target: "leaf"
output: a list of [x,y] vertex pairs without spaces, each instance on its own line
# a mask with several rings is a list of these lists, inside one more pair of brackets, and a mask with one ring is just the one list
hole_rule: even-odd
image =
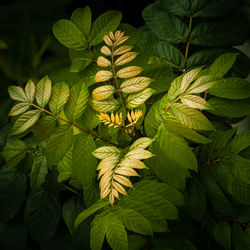
[[151,96],[154,92],[154,90],[150,88],[147,88],[139,92],[135,93],[129,95],[127,99],[127,105],[129,109],[132,109],[137,107],[143,104],[147,99],[151,97]]
[[95,20],[92,26],[92,28],[90,32],[89,37],[90,44],[91,46],[95,46],[101,43],[103,40],[104,35],[107,35],[110,31],[113,32],[118,26],[121,20],[122,16],[122,15],[120,12],[116,11],[108,11],[104,13]]
[[168,130],[168,131],[177,135],[180,135],[189,140],[197,143],[201,143],[203,144],[211,142],[209,139],[199,134],[193,130],[184,125],[183,124],[172,117],[170,116],[164,116],[164,122],[163,120],[164,126],[164,128]]
[[225,79],[217,80],[215,84],[209,89],[209,94],[211,94],[218,97],[230,99],[244,99],[250,97],[250,83],[247,81],[243,79],[234,77],[230,77]]
[[184,78],[183,76],[180,88],[181,93],[184,93],[190,84],[196,79],[198,74],[199,74],[202,69],[201,66],[200,68],[194,69],[184,74]]
[[220,77],[225,75],[231,68],[234,64],[236,60],[237,56],[237,53],[225,53],[216,59],[211,66],[207,69],[207,73],[216,76]]
[[30,175],[30,186],[32,190],[38,190],[45,181],[46,176],[48,172],[46,157],[45,156],[35,157],[34,159]]
[[135,57],[139,54],[136,52],[128,52],[124,54],[117,58],[114,63],[116,66],[120,66],[130,62],[131,61],[135,59]]
[[60,218],[60,200],[58,195],[43,189],[41,189],[36,192],[31,193],[28,198],[24,217],[28,230],[32,238],[38,242],[47,241],[53,237],[56,232],[57,228]]
[[120,87],[121,91],[125,93],[132,93],[140,91],[144,89],[149,85],[152,80],[150,78],[146,77],[135,77],[133,78],[132,78],[123,82]]
[[107,216],[106,215],[105,226],[106,237],[107,241],[112,249],[117,250],[128,250],[128,246],[127,233],[122,223],[117,217],[117,216],[111,214]]
[[216,115],[225,117],[234,118],[246,116],[250,114],[250,99],[242,100],[228,100],[215,97],[213,98],[211,98],[208,102],[211,108],[210,107],[209,112]]
[[153,155],[150,151],[139,148],[135,148],[137,149],[134,149],[130,151],[126,154],[124,158],[127,159],[135,159],[140,160],[147,159],[153,156]]
[[117,148],[113,146],[103,146],[105,147],[100,147],[93,151],[92,153],[96,158],[101,159],[107,158],[108,156],[112,156],[112,155],[116,156],[117,154],[117,156],[121,154],[121,151]]
[[129,147],[129,151],[131,151],[137,149],[145,149],[150,145],[151,145],[154,140],[155,139],[151,139],[147,137],[142,137],[138,139]]
[[105,70],[100,70],[102,71],[98,71],[95,76],[95,82],[101,82],[110,80],[113,76],[113,73],[111,71]]
[[92,108],[98,112],[110,112],[114,111],[119,108],[119,104],[117,100],[115,99],[108,98],[108,99],[101,101],[92,100]]
[[111,61],[106,58],[102,56],[100,56],[98,57],[96,62],[99,67],[106,67],[111,66]]
[[209,106],[206,100],[196,95],[185,95],[181,98],[181,102],[187,106],[191,108],[202,110],[205,109],[209,109]]
[[152,144],[150,148],[151,152],[156,154],[158,156],[148,159],[146,163],[148,167],[154,171],[161,180],[180,189],[183,189],[185,185],[185,179],[189,176],[188,169],[191,169],[197,171],[198,166],[196,158],[191,149],[188,145],[184,138],[175,134],[169,132],[161,126],[156,136],[156,140]]
[[231,20],[208,22],[201,22],[194,27],[191,32],[190,38],[191,44],[198,45],[214,47],[218,47],[233,46],[240,45],[244,43],[246,38],[246,29],[245,25],[243,21],[239,19],[232,20]]
[[35,91],[36,91],[34,82],[32,80],[28,80],[28,81],[25,87],[25,93],[27,97],[27,99],[31,102],[33,102],[35,95]]
[[69,97],[69,89],[68,85],[64,82],[60,82],[60,83],[55,84],[52,89],[52,94],[49,103],[50,110],[55,114],[59,114],[62,110]]
[[57,167],[59,175],[58,176],[58,182],[61,182],[70,179],[72,175],[72,151],[73,147],[70,147],[69,149],[63,158],[61,162],[59,162],[58,167]]
[[9,94],[12,99],[18,101],[24,102],[28,102],[29,100],[22,88],[17,86],[10,86],[8,89]]
[[177,48],[170,44],[166,42],[160,41],[156,41],[158,42],[154,42],[149,48],[150,55],[158,57],[161,61],[170,65],[174,67],[179,69],[183,69],[184,68],[185,60],[183,55],[181,51]]
[[51,95],[51,81],[47,75],[41,79],[36,86],[36,98],[37,102],[40,107],[45,107],[49,100]]
[[98,200],[98,201],[94,203],[91,207],[88,208],[83,210],[76,218],[74,226],[75,228],[76,229],[80,224],[81,223],[91,215],[94,214],[94,213],[108,205],[109,205],[109,202],[102,200]]
[[243,131],[245,132],[238,133],[230,143],[231,154],[232,153],[237,154],[243,150],[250,146],[250,131]]
[[161,6],[165,9],[170,13],[174,15],[181,16],[181,17],[185,16],[189,16],[191,13],[191,5],[190,1],[174,0],[165,0],[167,1],[161,0],[160,2]]
[[156,3],[148,5],[144,10],[143,9],[142,15],[145,21],[145,22],[156,36],[161,40],[168,41],[166,42],[173,43],[183,43],[187,40],[188,32],[188,28],[186,24],[180,19],[176,16],[170,14],[166,11],[162,9],[160,5]]
[[13,140],[13,141],[6,144],[1,154],[2,158],[3,156],[9,168],[12,168],[18,165],[19,162],[24,158],[26,154],[27,148],[26,144],[23,141],[19,140]]
[[63,158],[67,152],[73,141],[73,130],[71,126],[67,125],[60,125],[50,137],[47,142],[46,151],[45,149],[46,156],[49,166],[56,165],[59,161],[63,159]]
[[[77,179],[83,186],[84,192],[84,199],[87,206],[90,206],[96,199],[97,198],[95,192],[95,177],[97,162],[96,158],[91,154],[96,148],[95,142],[91,136],[86,134],[79,134],[76,138],[73,145],[72,158],[73,167],[72,170],[72,177]],[[91,185],[90,189],[86,189],[89,185]],[[91,191],[88,194],[87,190]],[[89,197],[88,199],[86,198]]]
[[12,134],[13,135],[21,134],[22,133],[29,128],[34,125],[39,118],[41,113],[41,111],[39,110],[32,110],[27,112],[26,112],[21,115],[16,121],[13,127]]
[[115,87],[110,85],[105,85],[103,86],[97,87],[97,88],[93,90],[92,95],[95,100],[100,101],[104,100],[110,97],[114,94],[115,90]]
[[26,177],[24,173],[15,168],[10,169],[6,168],[0,170],[0,213],[1,221],[6,221],[13,217],[19,210],[20,209],[23,202],[26,191],[27,181]]
[[90,245],[92,250],[101,250],[105,237],[105,233],[106,217],[101,214],[99,215],[97,215],[91,223],[90,240]]
[[[131,51],[129,50],[133,49],[133,46],[125,45],[123,46],[122,46],[116,49],[113,54],[114,56],[121,55],[125,53]],[[110,53],[106,54],[108,55],[112,54]]]
[[183,104],[177,103],[173,103],[175,104],[172,104],[169,111],[172,116],[174,117],[184,125],[190,128],[197,130],[214,130],[213,126],[207,118],[199,111],[195,109],[190,108]]
[[84,7],[86,8],[78,8],[73,12],[71,16],[71,20],[84,35],[87,38],[89,34],[91,28],[92,18],[92,14],[90,9],[89,6]]
[[152,229],[150,222],[139,213],[131,209],[128,209],[120,208],[114,212],[127,229],[133,232],[135,232],[144,235],[151,235],[153,234]]
[[93,55],[87,50],[80,51],[71,49],[72,50],[69,50],[70,57],[71,61],[70,72],[75,73],[83,71],[88,66],[93,62]]
[[231,228],[228,222],[224,221],[220,221],[220,222],[216,224],[214,229],[213,232],[215,240],[224,248],[226,249],[230,249],[231,247]]
[[84,82],[74,85],[70,90],[70,95],[68,101],[65,106],[64,110],[66,115],[69,120],[73,122],[74,121],[78,118],[82,116],[83,113],[87,106],[88,99],[89,93],[87,88]]
[[141,73],[144,70],[141,67],[137,66],[130,66],[119,70],[116,75],[118,76],[116,77],[123,78],[129,78],[134,77]]
[[55,36],[60,43],[69,48],[79,50],[83,49],[87,47],[87,41],[83,34],[74,23],[68,20],[62,19],[61,19],[54,24],[52,29]]
[[14,106],[13,107],[9,113],[9,116],[16,116],[21,114],[25,112],[30,106],[30,104],[28,103],[23,102],[19,103]]
[[190,87],[186,90],[185,94],[191,94],[200,93],[204,92],[210,88],[215,84],[215,81],[213,80],[216,80],[214,76],[212,75],[205,75],[200,77],[193,83],[193,84],[189,86]]
[[241,250],[249,248],[249,244],[247,244],[247,239],[243,232],[243,231],[240,225],[236,223],[233,223],[232,228],[232,242],[234,249]]

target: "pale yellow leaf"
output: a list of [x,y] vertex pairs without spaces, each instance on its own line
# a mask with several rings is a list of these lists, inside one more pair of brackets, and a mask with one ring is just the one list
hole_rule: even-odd
[[133,187],[133,185],[129,179],[125,177],[120,175],[114,174],[113,177],[116,181],[125,186],[129,187]]
[[117,190],[113,188],[112,191],[112,195],[113,193],[114,197],[119,198],[119,195],[117,191],[115,191]]
[[109,37],[113,40],[115,40],[115,36],[114,36],[113,32],[110,31],[109,33]]
[[102,52],[105,56],[106,55],[110,56],[111,54],[111,50],[106,46],[102,46],[101,50],[101,54]]
[[[108,149],[104,149],[107,147],[101,147],[99,151],[95,151],[92,153],[96,156],[97,155],[99,159],[100,159],[106,155],[108,155],[108,156],[101,160],[99,164],[98,165],[97,170],[99,170],[108,166],[111,170],[113,168],[118,161],[119,159],[119,155],[117,154],[115,155],[111,154],[115,151],[111,152],[111,149],[108,153]],[[93,153],[95,152],[95,154]]]
[[113,42],[112,41],[108,35],[105,35],[103,39],[105,43],[109,46],[113,46]]
[[106,99],[110,97],[114,94],[115,90],[115,87],[114,87],[110,85],[104,85],[106,86],[101,86],[96,88],[92,93],[93,98],[98,101],[101,101]]
[[151,96],[154,92],[154,90],[150,88],[147,88],[143,90],[135,93],[130,94],[127,99],[127,104],[128,108],[132,109],[137,107],[145,103],[146,100],[151,97]]
[[139,160],[135,159],[126,159],[122,160],[119,164],[119,166],[126,167],[128,167],[136,169],[143,169],[147,168],[145,164]]
[[120,193],[124,195],[127,195],[127,193],[123,186],[117,182],[115,181],[112,182],[114,188]]
[[114,197],[113,193],[110,193],[109,197],[109,201],[112,206],[114,203]]
[[122,46],[115,50],[113,54],[114,56],[121,55],[125,53],[131,51],[129,50],[133,49],[133,46],[123,45],[125,46]]
[[186,95],[181,98],[182,103],[189,107],[202,110],[204,109],[208,109],[209,107],[209,106],[205,99],[202,98],[196,95]]
[[127,52],[116,59],[115,64],[116,66],[120,66],[125,64],[135,59],[135,57],[139,54],[136,52]]
[[148,147],[154,140],[155,139],[151,139],[147,137],[143,137],[137,140],[131,145],[129,149],[130,151],[136,149],[144,149]]
[[109,187],[104,188],[106,189],[101,189],[100,196],[101,199],[104,199],[110,192],[111,191]]
[[97,65],[100,67],[107,67],[111,65],[111,62],[109,60],[102,56],[99,56],[97,59]]
[[113,171],[111,170],[107,170],[103,176],[102,176],[100,181],[99,184],[99,185],[102,190],[102,186],[103,188],[106,184],[111,182],[112,174],[113,176]]
[[95,80],[96,82],[100,82],[107,81],[113,77],[113,73],[109,71],[105,70],[100,70],[102,71],[98,71],[95,76]]
[[137,160],[147,159],[153,156],[154,156],[150,151],[139,148],[137,149],[135,149],[129,152],[125,155],[125,159],[139,159]]
[[118,39],[114,42],[114,46],[117,46],[125,42],[129,37],[130,36],[124,36]]
[[120,87],[122,92],[127,93],[133,93],[138,92],[148,87],[151,81],[151,79],[147,77],[136,77],[132,78],[123,82]]
[[141,67],[137,66],[131,66],[121,69],[117,72],[117,76],[120,78],[130,78],[136,76],[142,72],[144,70]]
[[118,174],[126,176],[139,176],[139,175],[133,168],[129,167],[118,167],[117,169],[116,167],[115,173]]

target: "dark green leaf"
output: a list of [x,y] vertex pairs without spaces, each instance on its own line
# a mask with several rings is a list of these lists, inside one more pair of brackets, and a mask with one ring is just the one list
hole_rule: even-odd
[[66,154],[65,155],[62,159],[61,163],[60,161],[57,168],[59,173],[58,178],[58,182],[61,182],[70,179],[72,175],[72,151],[73,147],[70,147]]
[[44,189],[40,189],[39,191],[31,193],[28,199],[25,212],[25,219],[28,230],[33,239],[39,242],[47,241],[53,237],[57,229],[58,224],[60,219],[60,201],[58,195]]
[[120,12],[116,11],[108,11],[104,13],[95,20],[92,26],[89,37],[89,41],[91,46],[95,46],[101,43],[103,40],[104,35],[107,35],[111,30],[111,32],[115,31],[117,27],[118,27],[122,17],[122,15]]
[[227,221],[220,221],[220,222],[216,224],[213,232],[215,240],[224,248],[227,249],[231,249],[231,227]]
[[174,15],[181,16],[189,16],[191,13],[191,2],[188,0],[160,0],[160,2],[161,6],[167,10],[170,13]]

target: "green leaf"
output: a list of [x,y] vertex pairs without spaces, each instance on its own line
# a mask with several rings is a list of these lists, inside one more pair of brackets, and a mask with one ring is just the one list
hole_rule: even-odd
[[69,89],[68,85],[64,82],[60,82],[60,83],[55,84],[52,89],[52,94],[49,103],[50,110],[55,114],[59,114],[62,110],[69,97]]
[[209,90],[209,94],[211,94],[218,97],[230,99],[244,99],[250,97],[250,83],[247,81],[243,79],[234,77],[230,77],[230,78],[218,80],[216,82]]
[[38,119],[39,119],[41,112],[40,110],[32,110],[22,114],[16,121],[13,127],[12,134],[13,135],[21,134],[22,133],[35,124]]
[[127,99],[127,106],[130,110],[131,109],[135,108],[143,104],[148,99],[149,99],[154,92],[154,90],[150,88],[147,88],[143,90],[136,93],[130,94]]
[[172,117],[170,116],[164,116],[164,122],[163,120],[164,125],[164,129],[165,128],[170,132],[175,134],[180,135],[189,140],[197,143],[201,143],[203,144],[211,142],[212,141],[191,129],[184,125],[183,124]]
[[49,100],[51,95],[51,81],[48,76],[45,76],[39,81],[36,87],[36,98],[37,102],[40,107],[45,107]]
[[111,213],[111,214],[106,216],[105,224],[105,228],[106,236],[107,241],[112,249],[117,250],[128,250],[128,246],[127,233],[121,221],[116,216]]
[[89,41],[91,46],[95,46],[101,43],[103,40],[104,35],[107,35],[111,30],[111,32],[115,31],[117,27],[118,27],[122,17],[122,15],[120,12],[116,11],[108,11],[104,13],[95,20],[92,26],[89,37]]
[[71,61],[70,72],[77,73],[82,71],[93,62],[93,56],[88,50],[80,51],[74,50],[70,50],[70,55]]
[[14,140],[14,141],[7,143],[2,152],[1,156],[4,157],[8,167],[11,168],[12,168],[18,165],[19,162],[24,158],[26,154],[27,148],[26,144],[23,141],[19,140]]
[[28,80],[28,81],[25,87],[25,93],[29,102],[33,102],[35,96],[35,92],[36,90],[34,82],[32,80]]
[[26,191],[27,181],[25,174],[17,169],[14,168],[10,169],[5,168],[7,169],[1,169],[0,172],[0,215],[1,221],[5,221],[13,217],[19,210],[23,202]]
[[93,151],[92,153],[95,157],[99,159],[103,159],[112,155],[117,155],[118,157],[121,153],[121,151],[117,148],[113,146],[102,146],[104,147],[100,147]]
[[226,221],[220,221],[220,222],[216,224],[214,229],[213,232],[215,240],[224,248],[227,249],[231,249],[231,228],[228,222]]
[[189,16],[191,13],[191,4],[189,0],[161,0],[160,2],[161,6],[167,10],[170,13],[174,15],[181,16],[181,17],[185,16]]
[[77,27],[85,36],[87,38],[89,34],[91,28],[92,18],[92,14],[90,9],[89,6],[84,7],[86,8],[79,8],[77,9],[72,13],[71,20]]
[[30,104],[29,103],[25,103],[21,102],[22,103],[19,103],[14,106],[13,107],[9,113],[9,116],[16,116],[21,114],[25,112],[30,106]]
[[94,213],[108,205],[109,205],[109,202],[107,201],[102,200],[98,200],[98,201],[94,203],[91,207],[88,208],[83,210],[77,217],[75,221],[74,228],[75,226],[75,230],[80,224],[81,223],[91,215],[94,214]]
[[158,57],[161,61],[166,63],[176,68],[180,69],[184,68],[185,60],[183,55],[181,51],[175,47],[170,44],[166,42],[161,41],[157,41],[150,45],[148,49],[149,49],[150,55]]
[[53,32],[58,41],[68,48],[79,50],[84,49],[87,47],[87,41],[83,34],[73,22],[63,19],[61,19],[53,25]]
[[9,94],[12,99],[18,101],[24,102],[28,102],[29,100],[22,88],[17,86],[10,86],[8,89]]
[[61,162],[59,163],[57,168],[59,173],[58,178],[58,182],[61,182],[70,179],[72,175],[72,151],[73,147],[70,147],[66,154],[63,158]]
[[24,216],[27,227],[30,234],[33,239],[39,242],[47,241],[53,237],[56,232],[57,228],[60,218],[60,200],[58,195],[44,189],[40,189],[39,191],[31,193],[28,198]]
[[84,82],[74,85],[70,90],[70,94],[69,99],[65,106],[65,113],[68,119],[73,122],[74,121],[82,115],[87,106],[88,99],[89,93],[87,88]]
[[240,45],[244,43],[246,38],[246,27],[243,21],[239,19],[235,20],[218,21],[210,22],[201,22],[194,27],[191,32],[190,38],[191,44],[198,45],[214,47],[218,47],[233,46]]
[[250,99],[242,100],[228,100],[215,97],[210,99],[209,98],[208,104],[209,104],[211,108],[208,111],[213,114],[220,116],[232,118],[236,118],[246,116],[250,114]]
[[207,109],[209,109],[209,106],[206,100],[205,99],[200,97],[196,95],[185,95],[181,98],[181,102],[187,106],[191,108],[202,110]]
[[48,172],[46,157],[44,156],[40,156],[35,158],[34,159],[30,175],[30,186],[32,190],[38,190],[45,181],[46,176]]
[[49,138],[51,134],[55,131],[56,127],[56,118],[52,116],[48,116],[42,116],[41,119],[39,119],[37,123],[33,126],[32,131],[35,136],[36,137],[40,140],[43,141]]
[[188,32],[188,28],[186,24],[180,19],[176,16],[170,14],[166,11],[162,9],[162,8],[159,4],[155,3],[150,5],[149,5],[143,10],[142,15],[145,21],[145,22],[157,37],[161,40],[168,41],[166,42],[173,43],[183,43],[187,40]]
[[250,131],[247,131],[240,133],[236,135],[230,144],[231,152],[235,154],[236,154],[240,152],[250,146]]
[[248,249],[249,247],[247,243],[247,238],[246,238],[240,225],[236,223],[233,223],[232,228],[232,243],[235,250],[241,250]]
[[46,153],[46,157],[49,165],[50,166],[58,164],[59,161],[63,159],[69,148],[72,144],[73,140],[73,129],[71,126],[67,125],[60,125],[50,137],[48,140],[45,152]]
[[173,104],[172,104],[168,112],[179,121],[184,125],[190,128],[197,130],[214,130],[213,126],[207,118],[199,111],[195,109],[187,107],[186,105],[179,103],[175,103]]
[[225,53],[219,57],[213,62],[211,66],[205,70],[206,73],[211,75],[219,77],[223,76],[231,69],[235,62],[238,54],[236,53]]
[[145,235],[152,235],[153,234],[152,229],[150,222],[139,213],[133,210],[129,209],[126,209],[120,208],[117,210],[113,212],[118,216],[119,220],[123,223],[126,228],[131,231],[134,232]]
[[131,250],[145,249],[145,248],[147,244],[147,238],[139,235],[128,235],[128,248]]
[[117,100],[115,99],[107,98],[109,99],[103,100],[105,101],[100,101],[92,100],[92,108],[98,112],[109,112],[117,110],[119,108],[119,104]]
[[105,237],[105,235],[106,217],[101,214],[95,217],[91,224],[90,239],[90,245],[92,250],[101,250]]
[[159,178],[165,182],[178,188],[183,189],[185,185],[185,180],[189,175],[188,169],[191,169],[197,171],[198,166],[196,158],[191,149],[188,145],[184,138],[169,132],[161,126],[156,136],[156,140],[152,144],[150,148],[151,153],[156,153],[157,157],[153,157],[147,160],[146,165],[156,173]]
[[[89,206],[96,200],[95,187],[95,176],[97,164],[97,160],[96,159],[92,154],[92,153],[96,148],[96,146],[92,136],[85,134],[82,133],[77,136],[74,143],[73,147],[72,158],[73,167],[72,172],[72,176],[76,178],[81,184],[83,184],[84,193],[84,197],[85,203]],[[90,184],[92,188],[88,188]]]

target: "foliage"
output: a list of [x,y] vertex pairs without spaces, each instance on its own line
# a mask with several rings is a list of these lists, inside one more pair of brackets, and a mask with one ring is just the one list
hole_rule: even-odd
[[[146,25],[138,29],[128,24],[121,23],[122,15],[119,11],[107,11],[92,22],[92,12],[88,6],[76,9],[72,14],[70,20],[62,19],[54,23],[52,30],[56,39],[69,49],[70,71],[65,78],[46,75],[40,78],[25,76],[26,84],[12,85],[7,89],[14,105],[9,112],[9,121],[1,116],[0,145],[1,149],[0,174],[0,242],[4,249],[32,249],[33,245],[41,249],[147,249],[250,249],[249,232],[250,184],[249,165],[250,131],[238,133],[234,123],[250,114],[250,93],[249,82],[244,79],[248,72],[249,58],[231,46],[242,44],[246,39],[246,28],[242,19],[235,11],[238,5],[237,1],[187,1],[158,0],[145,8],[142,13]],[[228,17],[234,15],[234,20],[229,23]]]

